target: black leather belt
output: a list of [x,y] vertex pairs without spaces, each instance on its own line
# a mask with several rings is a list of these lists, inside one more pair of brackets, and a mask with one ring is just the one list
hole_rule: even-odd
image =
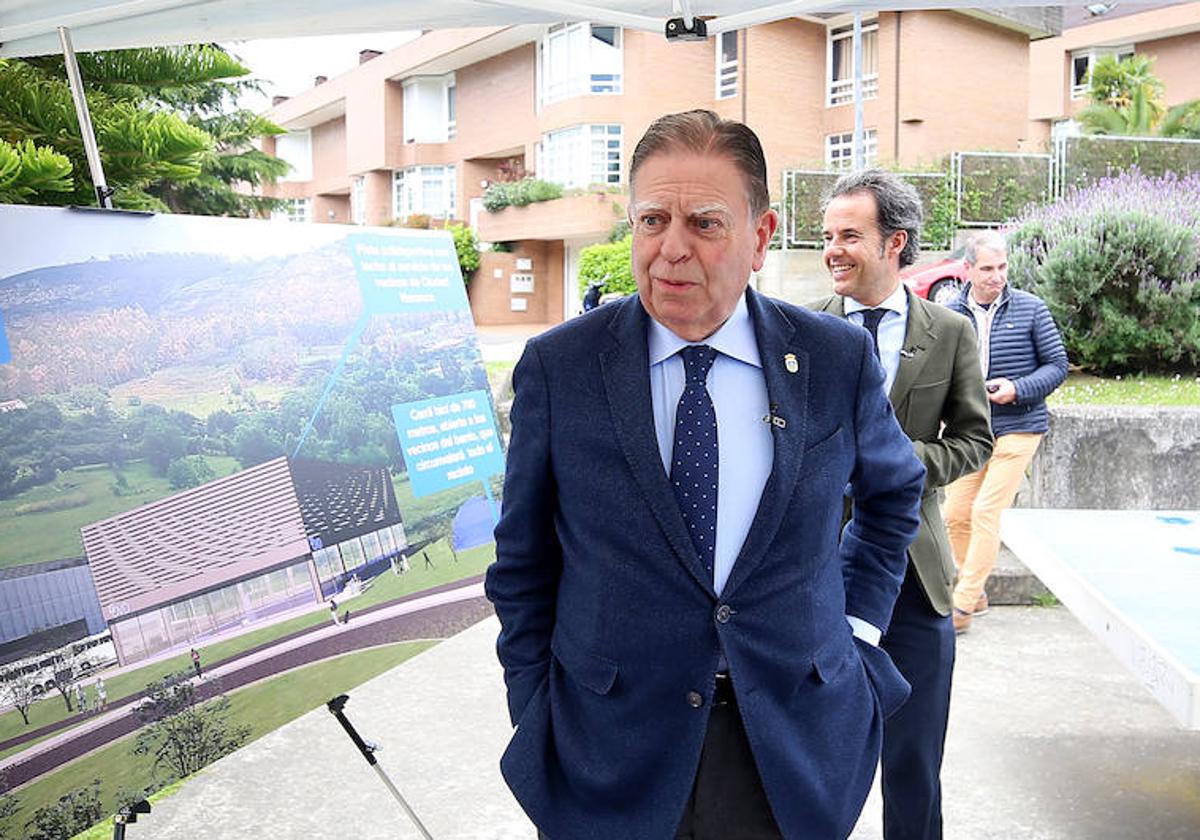
[[718,672],[715,676],[715,686],[713,696],[713,705],[727,705],[736,703],[736,697],[734,692],[732,680],[727,672]]

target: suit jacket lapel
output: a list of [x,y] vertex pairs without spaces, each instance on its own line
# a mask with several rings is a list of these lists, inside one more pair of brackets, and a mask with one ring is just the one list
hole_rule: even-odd
[[894,407],[900,406],[928,360],[929,356],[927,349],[933,347],[936,337],[933,331],[932,320],[922,303],[911,290],[906,290],[908,301],[908,315],[904,340],[900,357],[898,370],[889,395],[889,400]]
[[680,561],[707,591],[713,592],[712,574],[703,567],[689,536],[668,478],[664,470],[658,446],[650,394],[647,332],[648,316],[635,294],[620,304],[613,305],[614,314],[608,326],[616,344],[601,351],[599,356],[606,396],[620,446],[649,509]]
[[727,598],[761,561],[768,547],[776,536],[799,474],[805,441],[808,414],[807,401],[810,358],[799,344],[795,326],[771,301],[750,290],[747,294],[747,300],[757,339],[773,422],[774,455],[772,469],[765,486],[755,517],[721,596]]

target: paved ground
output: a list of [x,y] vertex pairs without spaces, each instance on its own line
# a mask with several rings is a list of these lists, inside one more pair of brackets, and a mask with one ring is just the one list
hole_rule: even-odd
[[[1200,732],[1185,732],[1082,626],[1062,607],[995,607],[960,638],[948,746],[943,776],[947,838],[978,840],[1192,840],[1200,836]],[[879,839],[878,800],[874,800],[854,840]]]
[[[996,607],[961,639],[945,779],[946,837],[952,840],[1194,840],[1200,836],[1200,734],[1181,731],[1155,702],[1063,608]],[[404,794],[437,840],[533,839],[533,831],[503,786],[495,764],[509,735],[500,671],[494,660],[495,620],[489,619],[353,691],[347,712],[364,736],[384,743],[379,764]],[[354,838],[416,838],[398,807],[325,710],[310,713],[211,767],[163,802],[138,830],[159,840],[194,837],[199,824],[213,837],[254,835],[260,840],[318,836],[333,832]],[[880,837],[878,800],[871,800],[852,840],[876,840]]]

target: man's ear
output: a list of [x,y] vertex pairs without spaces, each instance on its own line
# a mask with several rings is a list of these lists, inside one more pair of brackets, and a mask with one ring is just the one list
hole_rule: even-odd
[[885,257],[890,259],[894,257],[898,260],[900,255],[908,243],[908,232],[903,230],[899,230],[892,233],[885,244]]
[[779,217],[777,212],[769,208],[760,218],[757,224],[755,232],[756,238],[756,248],[752,267],[754,271],[759,271],[765,261],[765,254],[779,224]]

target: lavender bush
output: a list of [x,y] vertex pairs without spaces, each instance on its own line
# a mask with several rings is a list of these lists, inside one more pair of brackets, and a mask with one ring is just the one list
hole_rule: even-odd
[[1148,177],[1134,170],[1072,191],[1058,202],[1030,209],[1013,221],[1010,232],[1010,283],[1041,296],[1059,324],[1071,361],[1100,374],[1134,370],[1194,372],[1200,363],[1200,175]]

